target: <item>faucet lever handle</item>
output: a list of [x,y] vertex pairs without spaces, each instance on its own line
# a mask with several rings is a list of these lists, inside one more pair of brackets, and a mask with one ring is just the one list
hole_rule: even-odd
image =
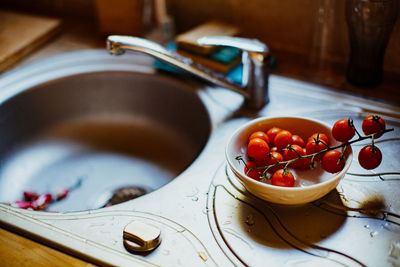
[[268,88],[269,62],[270,59],[268,47],[263,43],[255,39],[250,39],[238,37],[222,36],[205,36],[198,39],[198,43],[202,45],[208,45],[225,46],[237,48],[242,51],[242,62],[243,66],[241,87],[246,90],[246,97],[247,105],[251,107],[259,108],[268,102]]
[[269,50],[267,46],[263,43],[256,39],[251,39],[239,37],[223,36],[203,36],[196,41],[201,45],[225,46],[237,48],[250,53],[254,53],[261,54],[264,56],[268,55]]
[[128,36],[111,35],[107,39],[107,47],[110,53],[114,55],[120,55],[126,50],[141,52],[186,71],[196,76],[219,86],[225,87],[241,94],[246,98],[246,102],[249,107],[260,108],[268,101],[268,88],[269,58],[268,49],[266,45],[257,40],[236,37],[218,36],[209,36],[200,38],[199,43],[206,45],[226,46],[238,48],[243,51],[242,56],[242,62],[243,66],[242,75],[242,81],[240,86],[221,73],[216,73],[202,66],[197,64],[190,59],[178,55],[151,41],[136,37]]

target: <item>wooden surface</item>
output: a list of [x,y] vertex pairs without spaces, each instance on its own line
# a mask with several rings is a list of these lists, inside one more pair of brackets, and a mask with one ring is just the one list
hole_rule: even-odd
[[0,10],[0,72],[5,70],[30,53],[42,45],[56,34],[60,29],[61,23],[61,19],[50,18],[13,12],[9,11]]
[[63,26],[60,33],[38,49],[33,52],[22,59],[16,64],[10,67],[9,69],[13,69],[26,64],[45,58],[69,52],[88,49],[106,49],[106,44],[105,37],[97,31],[97,25],[90,21],[88,21],[75,19],[63,20]]
[[95,0],[95,7],[97,14],[98,23],[99,31],[105,34],[111,34],[130,35],[141,36],[143,32],[144,25],[143,24],[143,1],[137,0],[116,0],[112,1],[106,0]]
[[95,266],[93,265],[46,246],[40,244],[24,237],[0,228],[0,266],[4,267],[13,266],[85,266]]

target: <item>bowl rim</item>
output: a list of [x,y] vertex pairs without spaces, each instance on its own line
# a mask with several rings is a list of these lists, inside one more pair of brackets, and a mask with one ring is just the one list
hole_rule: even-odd
[[332,176],[324,181],[314,184],[301,187],[302,186],[290,187],[276,186],[258,181],[240,173],[236,168],[229,156],[229,148],[233,141],[235,137],[236,137],[247,128],[256,124],[263,121],[274,119],[300,119],[309,121],[317,123],[327,128],[331,128],[331,126],[324,122],[310,117],[302,116],[264,116],[249,121],[238,128],[234,132],[229,139],[225,149],[225,156],[228,163],[232,171],[240,180],[244,179],[245,181],[250,183],[256,186],[260,186],[265,188],[269,190],[286,191],[300,191],[313,190],[327,186],[329,184],[333,183],[341,177],[343,177],[350,167],[353,159],[353,151],[351,145],[346,149],[347,157],[345,167],[339,172],[332,174]]

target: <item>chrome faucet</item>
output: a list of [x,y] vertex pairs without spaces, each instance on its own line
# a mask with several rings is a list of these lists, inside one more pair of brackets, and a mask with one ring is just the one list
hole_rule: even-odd
[[188,72],[200,78],[216,85],[230,89],[244,96],[246,105],[251,108],[259,109],[269,101],[268,88],[269,63],[270,58],[267,46],[263,43],[257,40],[237,37],[219,36],[204,36],[197,41],[201,45],[226,46],[237,48],[241,50],[242,56],[243,71],[241,84],[236,83],[222,74],[213,71],[193,62],[191,59],[184,57],[166,49],[162,46],[158,44],[148,40],[136,37],[116,35],[112,35],[107,37],[107,48],[112,55],[118,55],[122,54],[127,50],[141,52],[149,55],[161,61],[172,65]]

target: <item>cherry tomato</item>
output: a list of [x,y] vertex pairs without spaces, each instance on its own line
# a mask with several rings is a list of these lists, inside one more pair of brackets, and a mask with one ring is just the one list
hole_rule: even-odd
[[273,127],[269,129],[266,133],[269,138],[270,142],[270,145],[273,146],[274,144],[274,140],[276,136],[281,130],[281,129],[277,127]]
[[322,168],[326,171],[330,173],[336,173],[340,171],[344,168],[345,164],[345,160],[342,156],[342,152],[335,150],[330,150],[332,151],[325,152],[322,159]]
[[[385,122],[380,116],[376,115],[370,115],[364,119],[362,125],[362,129],[365,135],[369,135],[377,132],[386,128],[386,124]],[[381,134],[377,134],[379,135],[375,135],[374,138],[378,138],[383,135]]]
[[296,135],[292,135],[292,144],[295,144],[301,147],[305,147],[305,145],[306,145],[304,141],[300,136]]
[[336,122],[332,128],[332,134],[334,138],[338,141],[342,142],[346,142],[350,140],[355,134],[355,129],[353,123],[351,119],[341,119]]
[[[277,163],[278,162],[282,162],[284,159],[282,155],[278,152],[272,151],[274,152],[270,152],[266,166],[267,165],[273,165]],[[272,167],[268,169],[269,174],[270,173],[274,173],[279,169],[283,168],[283,165],[277,165],[279,166]]]
[[245,174],[251,178],[256,180],[259,181],[260,181],[260,177],[263,171],[264,170],[253,170],[249,171],[249,170],[257,167],[256,163],[253,161],[248,161],[245,166],[244,169]]
[[263,140],[259,138],[254,138],[249,141],[248,146],[247,152],[249,156],[250,157],[256,161],[258,162],[262,162],[265,161],[270,149],[269,148],[268,144]]
[[[312,139],[310,139],[307,144],[306,147],[306,155],[310,155],[318,152],[323,150],[327,148],[322,142],[317,142],[316,140]],[[314,156],[315,161],[316,160],[321,160],[323,155],[321,154]]]
[[249,140],[256,138],[259,138],[263,140],[268,144],[270,143],[269,136],[268,138],[267,134],[261,131],[257,131],[253,133],[252,133],[249,138]]
[[285,148],[290,144],[292,143],[292,135],[289,131],[285,130],[281,130],[275,137],[274,142],[275,145],[278,149],[280,151]]
[[[306,155],[305,154],[302,147],[295,145],[291,144],[288,148],[284,149],[284,153],[283,156],[285,160],[286,161],[294,159],[299,157],[299,155],[302,156]],[[300,161],[302,160],[298,160],[291,163],[290,166],[295,168],[304,166],[303,165],[303,162]]]
[[310,141],[311,140],[319,140],[326,144],[325,148],[330,145],[329,139],[326,134],[322,133],[314,133],[313,136],[312,134],[308,140],[309,143]]
[[289,171],[285,169],[278,169],[273,175],[271,179],[271,184],[273,185],[285,187],[293,187],[295,182],[295,179],[292,173]]
[[358,157],[359,164],[365,169],[370,170],[370,169],[374,169],[379,166],[382,160],[382,154],[379,148],[375,146],[369,145],[367,145],[360,150]]

